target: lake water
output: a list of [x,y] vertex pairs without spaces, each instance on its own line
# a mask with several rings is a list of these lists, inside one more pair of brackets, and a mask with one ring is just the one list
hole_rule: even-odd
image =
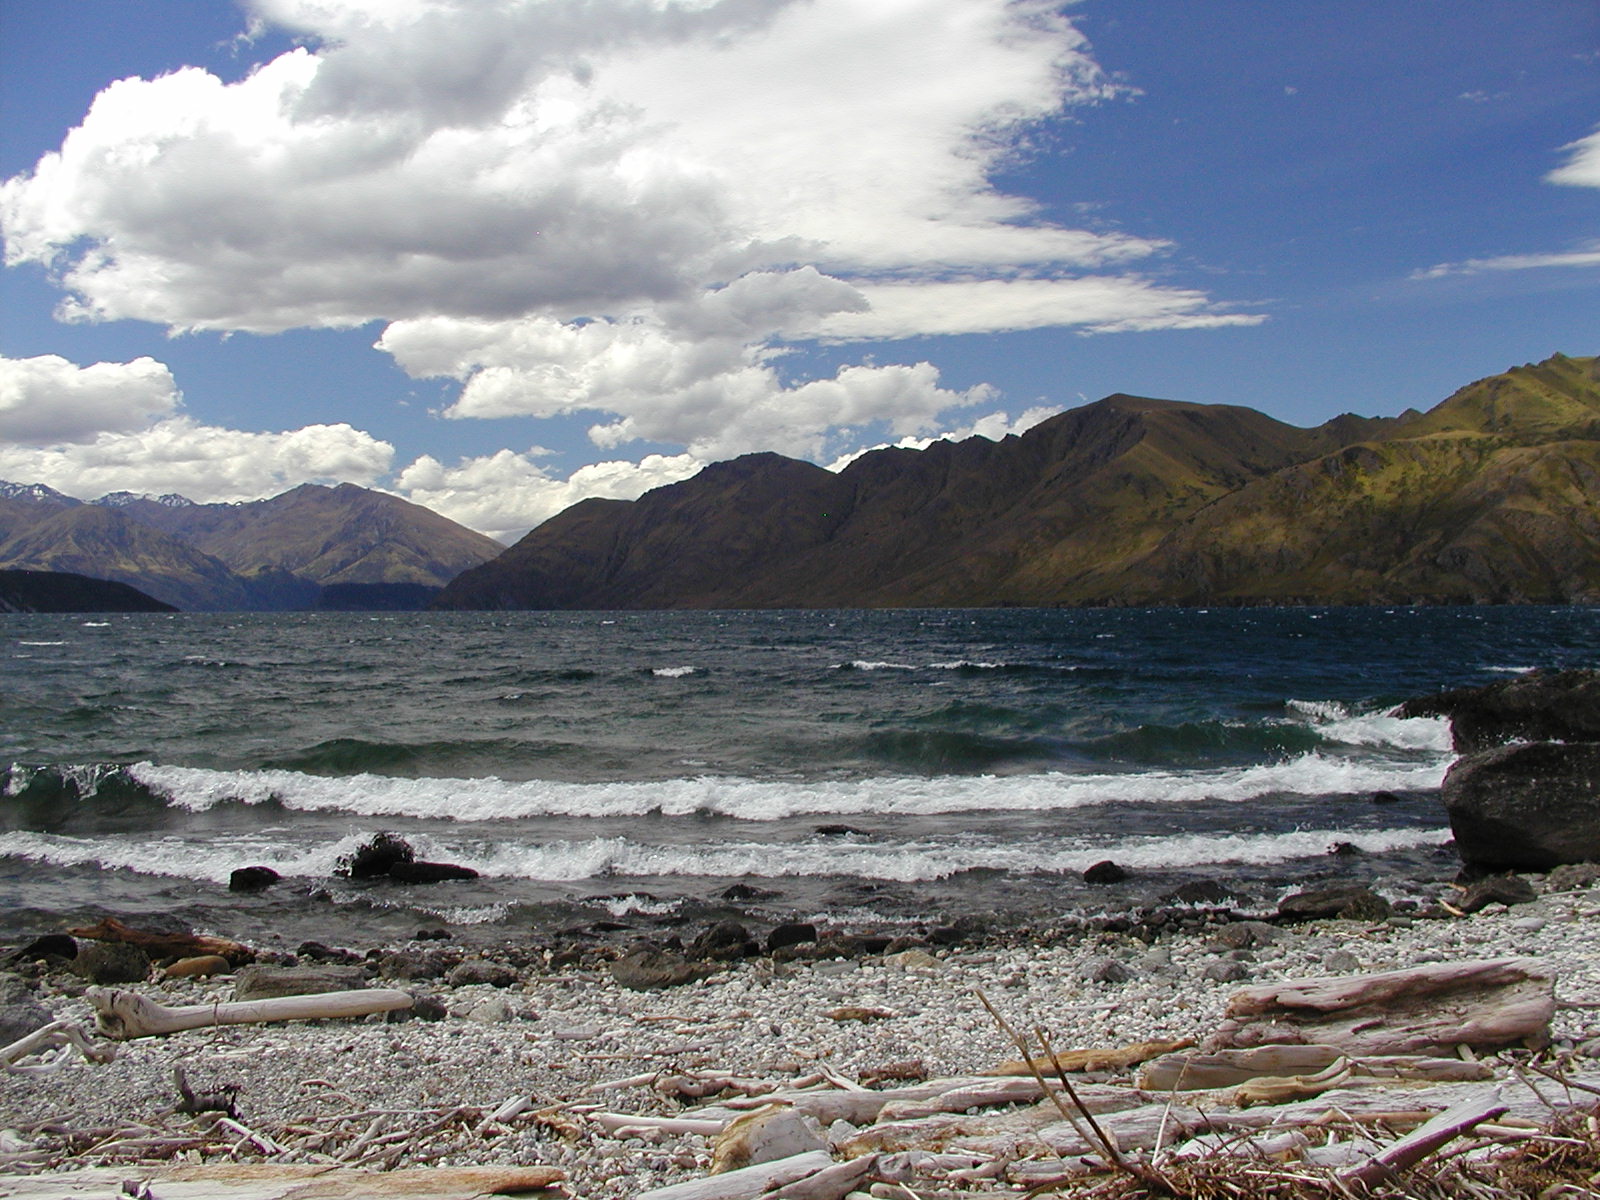
[[[1023,920],[1146,902],[1193,878],[1229,878],[1263,906],[1310,879],[1376,879],[1395,893],[1456,871],[1437,788],[1453,757],[1445,722],[1387,716],[1401,699],[1536,668],[1600,662],[1600,611],[1580,608],[1334,609],[650,613],[25,615],[0,618],[0,938],[15,940],[109,913],[133,922],[159,914],[239,937],[311,938],[360,946],[446,924],[466,939],[619,923],[645,928],[742,912],[759,921],[795,916],[893,928],[972,915]],[[479,880],[424,886],[340,879],[337,861],[381,830],[406,838],[423,858],[475,867]],[[230,871],[259,863],[286,877],[260,896],[228,893]],[[1082,870],[1108,858],[1134,872],[1120,885],[1085,885]],[[740,882],[764,894],[733,903],[721,894]],[[1360,854],[1329,856],[1344,841]]]

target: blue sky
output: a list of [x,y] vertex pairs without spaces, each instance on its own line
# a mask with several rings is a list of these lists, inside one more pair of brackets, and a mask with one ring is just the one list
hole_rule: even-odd
[[1588,0],[1087,0],[1061,6],[1032,0],[382,0],[0,0],[0,476],[90,497],[121,488],[231,501],[339,479],[386,488],[505,538],[589,494],[629,497],[737,453],[769,449],[832,464],[868,446],[975,432],[997,437],[1113,391],[1252,406],[1295,424],[1428,407],[1470,380],[1551,354],[1600,352],[1600,7]]

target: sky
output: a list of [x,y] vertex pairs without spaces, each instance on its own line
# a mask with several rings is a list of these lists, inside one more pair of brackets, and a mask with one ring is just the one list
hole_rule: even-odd
[[1554,354],[1600,354],[1600,4],[1590,0],[265,0],[0,0],[0,480],[46,484],[83,500],[122,490],[212,502],[260,499],[302,484],[350,482],[391,491],[507,541],[586,496],[631,498],[737,454],[772,450],[837,468],[871,446],[1020,433],[1051,414],[1116,392],[1253,407],[1296,425],[1430,407],[1472,380]]

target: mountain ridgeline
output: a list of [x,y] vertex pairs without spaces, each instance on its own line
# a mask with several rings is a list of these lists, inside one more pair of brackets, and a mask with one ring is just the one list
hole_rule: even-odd
[[995,443],[984,438],[868,453],[837,473],[772,453],[741,456],[632,501],[585,500],[537,528],[497,558],[460,574],[432,603],[450,609],[610,609],[1277,604],[1556,603],[1600,601],[1600,359],[1558,356],[1470,384],[1428,412],[1390,418],[1340,417],[1310,430],[1288,425],[1251,409],[1113,395]]
[[127,584],[164,603],[185,610],[286,610],[318,608],[419,608],[458,572],[487,560],[503,549],[498,542],[396,497],[345,483],[333,488],[307,484],[270,499],[239,504],[197,504],[173,495],[153,499],[119,492],[87,504],[40,485],[0,484],[0,569],[70,573]]

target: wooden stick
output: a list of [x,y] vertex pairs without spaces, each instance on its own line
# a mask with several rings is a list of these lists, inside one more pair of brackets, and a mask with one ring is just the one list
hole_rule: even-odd
[[1364,1191],[1372,1186],[1390,1180],[1397,1172],[1417,1163],[1450,1141],[1480,1124],[1504,1114],[1508,1108],[1496,1089],[1486,1089],[1484,1093],[1466,1100],[1441,1113],[1361,1166],[1339,1174],[1338,1181],[1354,1190]]
[[392,989],[368,989],[206,1005],[166,1007],[134,992],[92,987],[84,994],[96,1011],[99,1032],[116,1040],[163,1035],[192,1029],[235,1024],[247,1024],[287,1020],[361,1016],[410,1007],[414,1001],[408,993]]

